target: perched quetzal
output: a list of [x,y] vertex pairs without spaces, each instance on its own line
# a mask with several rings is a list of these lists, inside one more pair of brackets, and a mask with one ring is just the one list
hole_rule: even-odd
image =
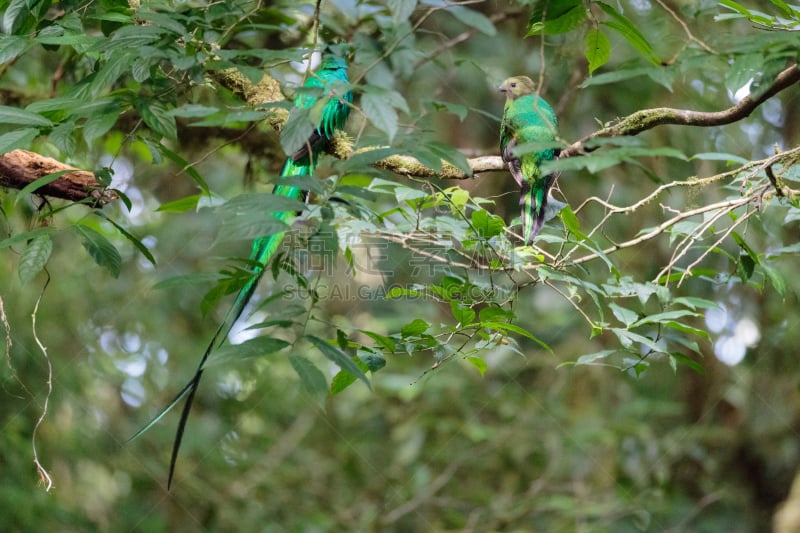
[[524,153],[514,154],[514,148],[525,144],[536,143],[544,145],[552,144],[558,135],[557,126],[557,119],[551,106],[536,94],[536,84],[527,76],[515,76],[507,79],[497,88],[507,96],[500,131],[500,146],[502,157],[520,188],[520,202],[523,237],[526,244],[530,245],[544,224],[548,192],[557,176],[557,172],[543,176],[539,166],[542,162],[555,159],[558,149],[550,147],[524,149]]
[[[309,88],[322,88],[329,99],[323,108],[319,124],[305,144],[287,159],[281,172],[281,177],[311,175],[315,168],[319,155],[325,151],[335,132],[343,128],[349,114],[354,95],[350,90],[340,95],[332,94],[332,85],[338,82],[349,83],[346,60],[326,52],[318,69],[308,77],[303,86]],[[182,438],[193,400],[203,373],[205,364],[211,352],[222,344],[251,298],[267,264],[282,242],[284,232],[254,239],[249,259],[254,264],[252,276],[238,292],[232,305],[208,345],[194,376],[167,407],[160,412],[154,419],[133,436],[131,440],[142,434],[156,423],[184,397],[188,396],[179,421],[173,446],[169,471],[168,488],[171,484]],[[304,192],[296,186],[277,184],[272,194],[300,200]],[[309,108],[319,100],[317,96],[304,93],[295,98],[295,107],[300,108]],[[296,212],[278,212],[271,215],[287,224],[296,216]]]

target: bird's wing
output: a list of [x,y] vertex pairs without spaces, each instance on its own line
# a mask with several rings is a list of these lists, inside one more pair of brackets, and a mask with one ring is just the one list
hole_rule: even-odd
[[513,150],[517,144],[515,139],[511,138],[505,145],[503,149],[502,156],[503,159],[507,164],[509,170],[517,184],[518,184],[521,188],[526,181],[522,172],[521,161],[513,152]]

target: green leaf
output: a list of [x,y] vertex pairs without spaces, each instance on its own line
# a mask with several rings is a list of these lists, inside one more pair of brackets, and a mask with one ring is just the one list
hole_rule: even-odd
[[64,170],[49,174],[35,180],[22,188],[18,194],[18,198],[30,193],[34,192],[40,188],[45,186],[55,181],[64,175],[70,172],[70,170]]
[[502,233],[505,226],[503,219],[497,215],[492,214],[484,210],[476,210],[471,213],[471,223],[480,236],[484,238],[489,239]]
[[488,366],[484,359],[474,356],[467,357],[467,361],[473,365],[479,372],[481,376],[485,376],[484,375],[488,368]]
[[110,223],[130,242],[136,247],[139,251],[152,265],[156,266],[156,262],[154,257],[144,244],[120,225],[103,212],[97,209],[94,214],[96,214]]
[[589,237],[581,231],[579,221],[569,205],[567,205],[560,211],[559,215],[568,231],[580,241],[585,241],[589,240]]
[[177,138],[177,127],[175,117],[170,114],[170,110],[163,103],[151,100],[137,100],[136,107],[142,119],[149,128],[160,136],[173,140]]
[[150,22],[155,26],[167,30],[180,37],[184,37],[187,32],[187,28],[182,25],[175,17],[174,14],[167,12],[163,13],[154,11],[141,10],[136,12],[137,17]]
[[739,4],[730,0],[719,0],[720,4],[733,10],[747,17],[751,15],[750,11]]
[[265,214],[288,213],[293,213],[301,211],[305,208],[304,204],[298,200],[275,194],[261,193],[249,193],[236,196],[214,209],[222,221],[221,235],[227,238],[236,239],[252,239],[282,233],[288,230],[287,224],[275,216],[265,216]]
[[347,388],[354,383],[355,383],[356,379],[352,374],[341,369],[334,377],[331,383],[330,391],[332,395],[338,394]]
[[105,39],[97,43],[91,50],[92,52],[127,51],[134,51],[145,45],[152,43],[164,35],[163,29],[154,25],[130,24],[122,27],[115,31],[110,39]]
[[623,347],[631,351],[635,351],[634,343],[638,343],[651,350],[654,352],[659,353],[663,352],[663,348],[656,343],[653,339],[634,332],[618,328],[611,328],[611,330],[618,338]]
[[29,4],[29,0],[11,0],[5,10],[0,27],[5,34],[13,34],[14,32],[23,22],[29,16],[31,5]]
[[287,121],[281,132],[280,141],[284,151],[287,155],[292,155],[306,143],[316,127],[310,117],[312,108],[293,108],[290,113]]
[[33,141],[39,134],[38,129],[32,128],[23,128],[25,129],[16,130],[0,135],[0,154],[7,153],[15,149],[23,148],[24,149],[29,147]]
[[220,112],[219,108],[196,104],[185,104],[173,109],[169,112],[173,117],[190,118],[202,118]]
[[[617,350],[605,350],[590,354],[582,355],[575,361],[575,365],[594,365],[598,364],[598,361],[605,359],[617,352]],[[602,363],[605,367],[608,364]]]
[[610,5],[599,1],[594,3],[599,6],[606,14],[610,16],[613,20],[601,22],[606,26],[615,30],[623,37],[638,51],[654,65],[660,64],[660,59],[656,56],[652,47],[645,37],[631,21]]
[[587,10],[580,0],[541,0],[536,3],[531,17],[529,21],[530,25],[526,37],[542,33],[551,35],[567,33],[581,25],[587,16]]
[[343,370],[362,381],[371,389],[371,385],[368,379],[362,370],[350,356],[337,347],[319,338],[312,335],[306,335],[306,338],[320,350],[324,356],[333,362]]
[[672,352],[668,355],[679,363],[690,368],[700,375],[704,375],[705,371],[702,365],[696,361],[690,358],[685,355],[678,352]]
[[374,373],[378,371],[386,366],[386,360],[381,356],[377,354],[371,353],[360,353],[359,358],[366,366],[369,371]]
[[463,209],[466,205],[470,198],[469,191],[466,190],[459,187],[456,187],[447,191],[450,203],[458,209]]
[[30,231],[20,233],[7,238],[0,240],[0,249],[6,248],[44,236],[49,235],[56,232],[55,228],[48,226],[43,226]]
[[52,240],[48,234],[41,234],[29,241],[26,248],[22,251],[19,261],[19,269],[18,273],[21,281],[24,284],[32,280],[45,266],[51,254],[53,246]]
[[159,153],[180,167],[182,171],[187,173],[197,184],[199,186],[206,196],[210,196],[210,191],[205,181],[196,169],[189,163],[176,153],[172,151],[159,142],[156,146]]
[[236,345],[227,344],[213,351],[203,366],[205,368],[231,362],[236,362],[257,357],[261,357],[274,354],[290,345],[288,342],[283,340],[265,336],[255,338]]
[[[30,103],[25,109],[28,111],[36,113],[42,113],[65,110],[74,110],[85,103],[82,99],[71,97],[58,97],[54,98],[40,100]],[[112,100],[106,100],[109,102]]]
[[268,113],[262,110],[242,110],[232,112],[226,111],[219,114],[191,124],[192,127],[203,127],[232,126],[240,123],[255,122],[260,121],[267,117]]
[[[105,91],[114,84],[124,74],[130,71],[133,64],[137,56],[133,51],[127,49],[113,53],[109,59],[91,79],[89,83],[85,88],[89,95],[95,97]],[[136,26],[140,28],[143,26]]]
[[688,307],[693,310],[697,308],[705,309],[719,307],[718,303],[713,301],[698,297],[687,296],[685,297],[678,297],[673,300],[673,304],[680,305],[684,305]]
[[0,124],[9,124],[31,126],[49,127],[54,126],[52,122],[39,114],[27,110],[6,106],[0,105]]
[[704,152],[695,154],[690,157],[690,160],[710,160],[725,161],[732,165],[734,163],[739,164],[745,164],[749,162],[749,160],[733,154],[716,152]]
[[[346,371],[342,370],[334,376],[331,385],[331,394],[335,395],[341,392],[354,383],[356,379],[353,375]],[[368,370],[374,372],[385,366],[385,360],[374,354],[370,354],[360,357],[354,361],[363,371]]]
[[589,63],[589,73],[591,77],[593,72],[608,62],[610,55],[610,44],[608,38],[598,29],[590,29],[584,40],[584,54]]
[[472,170],[466,157],[462,152],[448,144],[438,141],[429,141],[425,143],[425,148],[430,154],[451,164],[468,175],[472,176]]
[[609,307],[616,318],[621,322],[627,327],[631,327],[635,323],[639,317],[637,313],[631,310],[622,307],[614,303],[610,303]]
[[504,320],[511,320],[516,316],[513,312],[494,305],[490,305],[479,310],[479,320],[482,322],[490,322]]
[[153,285],[153,289],[160,290],[158,289],[181,288],[185,288],[186,286],[195,285],[195,286],[218,282],[222,277],[218,274],[206,273],[204,274],[194,274],[182,275],[170,277],[160,281]]
[[753,265],[760,264],[760,261],[758,255],[744,240],[737,232],[732,232],[732,236],[735,242],[739,245],[743,252],[747,254],[751,260]]
[[463,105],[443,101],[433,100],[429,104],[437,111],[446,111],[458,117],[461,122],[468,116],[469,108]]
[[63,152],[72,153],[76,150],[76,142],[74,134],[75,124],[74,122],[64,122],[51,129],[47,139],[54,144],[59,149]]
[[637,378],[639,378],[643,376],[645,372],[649,369],[650,363],[643,359],[624,358],[623,362],[626,366],[625,370],[631,375]]
[[0,64],[4,64],[14,59],[24,52],[28,46],[28,39],[20,36],[6,35],[2,35],[0,38]]
[[503,332],[510,331],[519,334],[532,340],[544,349],[552,353],[552,349],[545,343],[526,330],[513,324],[490,321],[486,322],[482,322],[480,326]]
[[120,254],[110,241],[93,229],[87,226],[81,224],[73,226],[74,231],[81,237],[84,248],[98,265],[107,269],[114,278],[118,277],[120,273],[122,260]]
[[800,21],[800,10],[796,7],[792,7],[787,4],[782,0],[770,0],[771,3],[780,9],[784,16],[796,21]]
[[475,311],[470,307],[453,300],[450,305],[452,314],[459,325],[462,327],[472,324],[476,315]]
[[773,287],[778,293],[781,297],[785,296],[786,290],[786,282],[782,275],[774,268],[763,263],[760,266],[764,271]]
[[739,257],[739,261],[737,267],[738,272],[741,279],[745,281],[749,280],[754,272],[756,264],[750,256],[746,254],[741,254]]
[[107,133],[116,123],[120,114],[120,108],[116,105],[111,105],[91,115],[83,125],[83,133],[85,141],[89,146],[96,139],[101,137]]
[[[418,318],[403,326],[400,331],[402,337],[405,338],[422,334],[430,328],[430,323]],[[394,347],[391,348],[394,350]]]
[[660,323],[671,329],[685,333],[695,335],[706,340],[710,340],[710,336],[708,332],[704,330],[697,328],[692,327],[682,323],[674,321],[666,321]]
[[364,93],[361,98],[361,106],[364,113],[370,122],[378,129],[387,135],[389,142],[393,140],[398,128],[398,115],[392,106],[388,104],[386,100],[376,93]]
[[685,310],[677,310],[664,312],[646,316],[635,322],[631,327],[635,328],[641,326],[641,325],[672,321],[679,318],[687,317],[696,317],[700,316],[698,313],[683,309]]
[[291,355],[289,361],[291,365],[300,378],[303,387],[309,395],[319,401],[327,395],[328,389],[326,380],[324,375],[317,366],[307,359],[301,356]]
[[174,201],[161,204],[156,211],[172,213],[181,213],[194,210],[197,206],[201,196],[199,195],[191,195]]
[[[60,28],[51,26],[42,30],[33,41],[43,45],[66,46],[74,48],[79,51],[83,51],[99,44],[105,41],[103,37],[96,35],[89,35],[82,33],[64,33]],[[52,28],[53,31],[47,31]]]
[[[376,341],[377,344],[390,353],[396,352],[396,344],[394,340],[390,337],[382,335],[372,331],[364,330],[358,330],[371,338]],[[424,332],[427,328],[426,329],[421,331]],[[413,334],[418,334],[416,333],[410,333]]]
[[408,20],[417,6],[418,2],[417,0],[388,0],[387,4],[392,13],[392,19],[395,24]]
[[489,36],[494,36],[496,33],[496,29],[490,19],[481,13],[477,11],[469,9],[463,6],[453,5],[448,7],[447,11],[460,21],[468,26],[472,27]]

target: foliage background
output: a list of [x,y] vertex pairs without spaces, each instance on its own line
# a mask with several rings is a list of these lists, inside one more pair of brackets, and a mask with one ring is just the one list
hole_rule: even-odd
[[[398,243],[418,225],[458,243],[490,241],[461,219],[458,209],[498,214],[512,229],[518,201],[507,172],[482,173],[466,181],[416,180],[367,165],[384,157],[322,161],[319,174],[334,187],[318,194],[340,196],[374,216],[312,208],[306,226],[352,228],[333,241],[360,267],[349,273],[345,257],[319,271],[303,263],[308,242],[302,224],[295,264],[302,267],[263,283],[261,312],[250,323],[276,318],[292,322],[265,332],[293,343],[293,349],[210,368],[190,420],[173,490],[164,487],[175,414],[131,444],[124,442],[171,398],[190,374],[225,306],[207,295],[219,277],[193,276],[193,283],[155,283],[179,276],[215,273],[245,253],[260,211],[226,229],[223,200],[266,189],[280,167],[290,134],[276,135],[268,123],[277,114],[246,101],[221,78],[232,65],[255,83],[265,71],[289,88],[303,79],[286,61],[300,60],[313,38],[314,3],[62,3],[10,1],[2,4],[2,149],[28,148],[87,169],[113,169],[113,186],[129,198],[103,207],[103,213],[137,238],[155,259],[155,265],[113,226],[87,206],[44,205],[34,195],[4,191],[0,291],[10,347],[3,369],[0,513],[11,530],[164,530],[188,526],[212,530],[753,531],[769,529],[779,503],[787,498],[798,464],[798,284],[793,274],[797,254],[798,208],[794,200],[765,194],[761,211],[746,205],[696,239],[688,260],[713,250],[683,285],[677,276],[661,280],[668,293],[639,304],[619,290],[657,291],[652,281],[703,217],[641,244],[579,267],[562,264],[549,277],[524,265],[555,263],[520,250],[503,258],[517,270],[497,275],[424,261]],[[357,149],[382,145],[429,163],[443,157],[458,166],[468,157],[495,155],[502,102],[493,88],[509,74],[542,75],[544,96],[556,107],[565,141],[570,144],[619,117],[656,106],[714,111],[735,105],[734,93],[753,77],[755,89],[797,59],[797,10],[780,2],[763,3],[761,15],[730,2],[622,2],[609,10],[599,3],[336,1],[320,3],[321,39],[350,41],[355,51],[350,76],[360,97],[348,129]],[[733,125],[707,127],[661,126],[641,134],[634,155],[623,145],[566,160],[558,197],[576,208],[591,196],[630,206],[664,183],[710,176],[800,145],[797,86],[788,88]],[[768,179],[762,171],[743,184],[742,173],[704,187],[679,187],[633,212],[607,219],[597,202],[577,212],[577,224],[563,217],[552,220],[542,247],[547,253],[604,248],[662,223],[673,209],[686,210],[757,192]],[[303,336],[346,337],[341,349],[364,356],[377,344],[363,330],[398,341],[397,354],[379,353],[387,365],[334,396],[326,392],[341,370],[322,357]],[[407,288],[441,284],[447,275],[463,289],[497,283],[503,302],[414,298]],[[636,320],[675,310],[685,311],[669,340],[651,323],[636,329],[661,351],[627,337]],[[516,330],[481,325],[468,331],[467,309],[501,308]],[[289,299],[268,296],[304,281],[317,288],[318,301],[300,287]],[[564,24],[524,38],[541,15]],[[55,483],[50,492],[38,483],[34,452]],[[479,260],[493,256],[476,244],[465,255]],[[796,188],[797,174],[783,164],[785,186]],[[737,240],[726,230],[747,212]],[[406,297],[384,298],[390,286],[402,287]],[[28,109],[27,124],[6,108]],[[52,367],[52,393],[47,397],[48,359]],[[647,36],[643,45],[624,20]],[[47,414],[31,439],[47,398]],[[361,287],[356,299],[336,296]],[[492,233],[498,249],[510,241]],[[473,335],[459,352],[462,332]],[[358,231],[385,233],[376,240]]]

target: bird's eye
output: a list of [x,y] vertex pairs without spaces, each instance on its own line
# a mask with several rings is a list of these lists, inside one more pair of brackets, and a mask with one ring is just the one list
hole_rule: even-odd
[[515,83],[511,83],[510,86],[512,88],[516,88],[517,84]]

